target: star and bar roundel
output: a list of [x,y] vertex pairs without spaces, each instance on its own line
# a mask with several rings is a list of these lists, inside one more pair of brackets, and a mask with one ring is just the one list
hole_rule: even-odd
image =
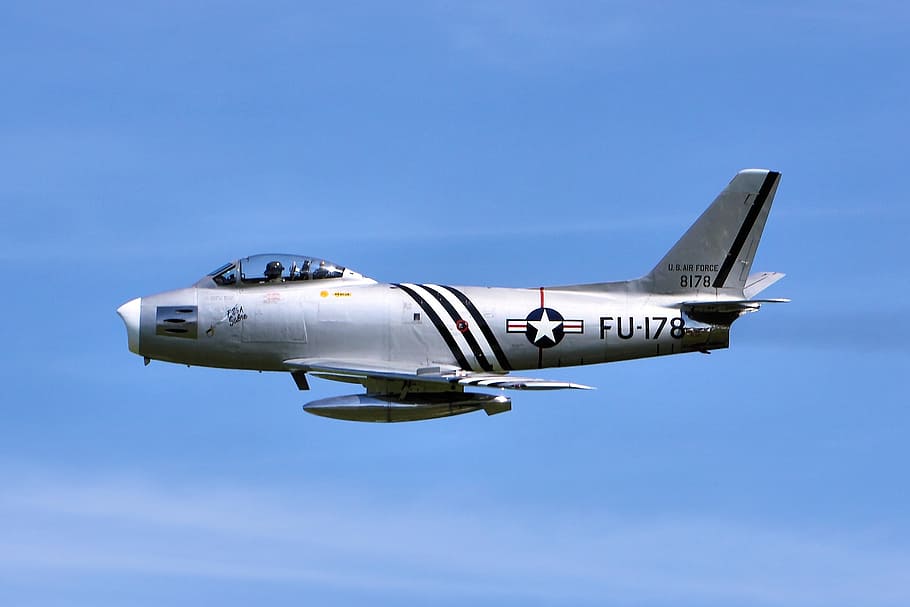
[[550,348],[560,343],[566,334],[572,333],[577,334],[583,333],[583,320],[567,320],[555,309],[547,307],[540,307],[531,311],[525,319],[507,319],[506,329],[508,333],[524,333],[529,342],[533,345],[540,348]]
[[[405,292],[427,316],[450,349],[455,360],[462,369],[501,372],[509,372],[512,368],[505,351],[487,320],[465,293],[454,287],[444,285],[405,283],[395,283],[395,287]],[[557,310],[544,306],[544,289],[540,288],[540,307],[533,310],[523,319],[506,319],[506,333],[524,333],[529,342],[539,350],[538,366],[542,365],[543,350],[556,346],[568,333],[583,334],[583,320],[565,319]],[[420,314],[414,314],[415,321]]]

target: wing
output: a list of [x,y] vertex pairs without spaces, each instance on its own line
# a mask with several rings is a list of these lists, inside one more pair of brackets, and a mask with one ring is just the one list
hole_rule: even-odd
[[522,390],[593,389],[592,387],[575,383],[491,373],[480,373],[465,371],[453,366],[444,365],[428,367],[401,365],[390,365],[368,361],[348,361],[333,359],[292,359],[284,361],[290,371],[311,373],[316,376],[336,381],[365,384],[372,380],[419,382],[430,384],[474,386],[481,387]]

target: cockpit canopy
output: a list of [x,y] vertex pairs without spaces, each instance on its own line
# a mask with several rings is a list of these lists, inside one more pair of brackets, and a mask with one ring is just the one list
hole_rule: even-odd
[[299,255],[277,254],[261,254],[244,258],[221,266],[207,275],[217,286],[276,284],[300,281],[345,278],[363,278],[360,274],[333,263],[324,259]]

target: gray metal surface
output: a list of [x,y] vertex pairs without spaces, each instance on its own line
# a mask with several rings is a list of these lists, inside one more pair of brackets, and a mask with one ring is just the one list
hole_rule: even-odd
[[740,172],[649,274],[637,280],[522,289],[406,283],[384,284],[322,259],[296,255],[256,255],[225,265],[188,288],[137,298],[117,310],[127,326],[130,350],[148,359],[212,367],[292,372],[299,387],[307,386],[305,374],[363,386],[366,393],[308,404],[305,410],[325,416],[362,421],[403,421],[445,416],[483,408],[490,395],[464,391],[466,387],[506,389],[588,388],[575,383],[511,375],[513,371],[592,364],[728,347],[730,326],[740,315],[754,311],[769,300],[749,299],[781,277],[780,273],[749,273],[781,174],[755,169]]

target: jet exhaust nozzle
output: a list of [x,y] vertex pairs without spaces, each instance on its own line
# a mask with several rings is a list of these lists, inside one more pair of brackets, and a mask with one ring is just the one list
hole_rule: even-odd
[[304,411],[315,415],[342,420],[381,423],[413,421],[447,417],[477,411],[482,409],[489,415],[505,412],[511,410],[511,399],[507,396],[477,393],[457,393],[441,392],[416,394],[400,399],[394,398],[390,395],[372,394],[348,395],[317,400],[303,406]]

